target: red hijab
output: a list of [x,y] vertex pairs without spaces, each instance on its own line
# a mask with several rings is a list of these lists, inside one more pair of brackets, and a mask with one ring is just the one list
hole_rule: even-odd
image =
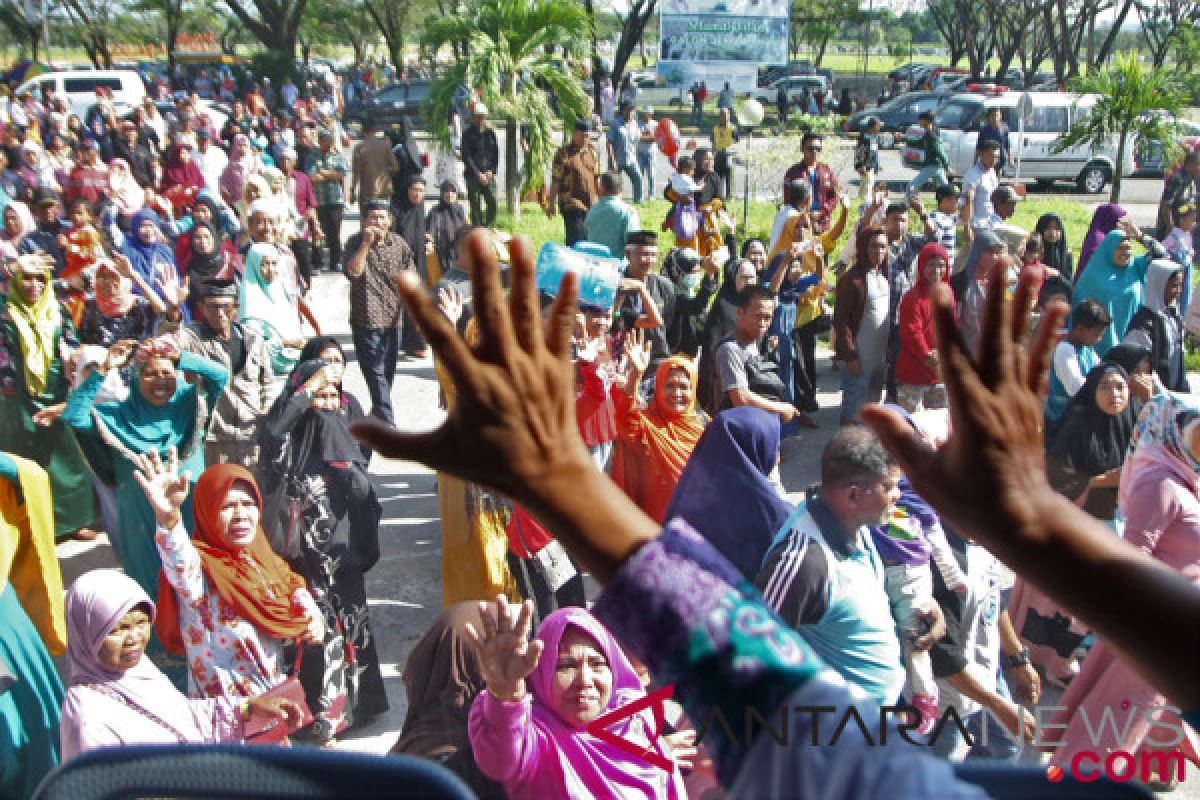
[[161,186],[164,193],[177,187],[183,190],[194,189],[198,191],[206,187],[203,175],[194,160],[190,159],[185,163],[182,159],[182,152],[188,149],[187,145],[181,144],[175,144],[170,148],[163,171]]
[[[298,613],[292,602],[295,592],[306,585],[271,548],[260,526],[253,541],[240,551],[227,550],[221,539],[219,513],[227,494],[239,483],[247,483],[260,510],[262,506],[261,493],[251,473],[239,465],[222,464],[208,467],[194,486],[193,496],[194,530],[192,535],[193,543],[199,554],[210,588],[222,597],[236,615],[247,620],[264,635],[285,639],[294,638],[304,633],[308,626],[307,617]],[[179,628],[178,599],[166,578],[160,574],[156,631],[169,653],[184,654],[184,644]]]

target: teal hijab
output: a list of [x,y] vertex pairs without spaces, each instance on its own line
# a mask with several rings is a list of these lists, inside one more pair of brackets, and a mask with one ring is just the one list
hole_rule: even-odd
[[186,381],[180,371],[176,371],[176,389],[170,400],[162,406],[156,406],[145,399],[140,389],[140,381],[143,365],[135,364],[131,381],[132,389],[124,400],[95,406],[93,415],[103,424],[102,431],[105,441],[116,449],[124,448],[133,453],[148,453],[152,451],[163,454],[171,447],[177,447],[181,461],[185,461],[199,445],[197,437],[197,419],[201,412],[195,386]]
[[259,243],[250,247],[246,254],[244,275],[239,288],[239,321],[252,325],[263,334],[270,353],[273,369],[276,375],[288,375],[297,362],[299,351],[285,346],[285,340],[303,338],[303,330],[300,323],[297,298],[289,294],[285,281],[278,273],[270,282],[264,277],[261,267],[264,257],[269,254],[278,255],[278,248],[273,244]]
[[1117,249],[1127,236],[1121,230],[1113,230],[1106,235],[1088,262],[1088,268],[1079,278],[1072,296],[1073,304],[1077,306],[1087,299],[1095,300],[1108,311],[1112,318],[1112,322],[1094,349],[1102,357],[1123,338],[1135,314],[1143,302],[1149,257],[1145,255],[1132,258],[1126,267],[1115,266],[1114,259]]

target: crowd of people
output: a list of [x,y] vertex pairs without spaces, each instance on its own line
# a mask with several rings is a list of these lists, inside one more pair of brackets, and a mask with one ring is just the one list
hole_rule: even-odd
[[[1074,559],[1110,554],[1163,593],[1200,589],[1200,405],[1189,395],[1185,337],[1200,330],[1200,301],[1192,291],[1200,157],[1191,153],[1167,182],[1156,231],[1143,232],[1118,205],[1099,206],[1076,259],[1062,216],[1047,213],[1030,232],[1010,222],[1021,197],[998,176],[1002,143],[984,135],[960,190],[932,169],[935,209],[919,199],[924,179],[898,200],[879,182],[871,125],[858,145],[859,198],[823,159],[825,138],[806,132],[768,237],[739,240],[725,203],[732,186],[733,104],[722,105],[710,146],[682,147],[678,129],[621,89],[603,140],[591,119],[575,122],[548,170],[567,245],[622,261],[611,303],[572,305],[571,283],[536,296],[531,253],[516,242],[502,270],[496,258],[497,137],[478,101],[447,155],[457,160],[428,202],[424,154],[409,124],[395,135],[370,127],[356,143],[338,126],[332,99],[279,111],[252,90],[217,130],[194,95],[182,95],[167,117],[151,101],[123,120],[102,92],[89,120],[74,124],[53,95],[22,98],[3,122],[0,338],[0,713],[13,744],[0,749],[0,795],[26,797],[52,766],[93,748],[153,742],[293,741],[328,747],[389,709],[364,581],[379,559],[382,508],[368,470],[374,453],[416,459],[438,470],[443,608],[403,669],[408,711],[395,751],[433,758],[461,775],[481,797],[705,797],[829,781],[849,797],[867,784],[969,798],[945,760],[993,757],[1069,764],[1082,749],[1164,754],[1199,762],[1193,728],[1164,748],[1149,717],[1093,743],[1087,721],[1116,706],[1194,711],[1200,703],[1150,647],[1131,656],[1130,633],[1105,606],[1101,579],[1074,594],[1037,565],[1037,535],[1006,540],[1004,526],[1075,526]],[[806,754],[732,736],[747,708],[763,715],[802,696],[805,705],[903,707],[932,750],[851,746]],[[789,496],[778,475],[783,440],[818,426],[818,344],[827,337],[840,382],[839,426],[821,452],[819,484]],[[398,435],[391,391],[398,360],[432,351],[449,423],[434,434]],[[671,682],[683,701],[662,720],[649,710],[626,717],[613,732],[638,744],[644,759],[587,732],[592,721]],[[84,573],[64,590],[54,544],[106,534],[122,568]],[[1017,399],[1002,409],[1025,461],[1012,465],[990,451],[961,455],[964,439],[998,436],[975,418],[1003,388]],[[348,284],[351,351],[321,330],[312,291],[322,268]],[[671,165],[664,220],[643,220],[658,151]],[[1056,704],[1057,738],[1046,740],[1029,710]],[[349,363],[362,371],[369,408],[344,387]],[[1166,758],[1151,780],[1168,786],[1184,767]],[[938,480],[934,451],[966,470]],[[1030,376],[1013,377],[1013,348],[1030,355]],[[738,716],[733,730],[708,725],[713,709]],[[360,230],[342,237],[345,210],[358,210]],[[1005,478],[1029,489],[1027,514]],[[1041,320],[1035,334],[1005,318]],[[608,588],[589,598],[587,573]],[[49,655],[67,654],[62,678]]]

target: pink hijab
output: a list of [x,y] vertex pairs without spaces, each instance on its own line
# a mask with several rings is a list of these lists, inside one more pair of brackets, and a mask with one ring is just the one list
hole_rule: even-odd
[[255,171],[258,163],[249,139],[245,134],[238,133],[233,137],[230,149],[228,163],[223,171],[219,181],[219,187],[221,191],[236,199],[240,199],[243,194],[243,188],[247,177]]
[[[595,639],[608,662],[612,676],[612,692],[605,713],[645,697],[645,692],[639,677],[612,634],[586,609],[567,606],[548,615],[539,627],[537,636],[545,645],[542,657],[528,681],[533,700],[532,713],[535,725],[552,738],[560,772],[566,777],[568,790],[585,787],[590,797],[677,798],[681,800],[686,797],[681,775],[676,770],[666,782],[666,794],[662,793],[664,773],[656,767],[562,721],[549,705],[556,669],[559,644],[568,626],[577,627]],[[608,730],[619,737],[643,741],[655,728],[652,710],[647,709],[609,726]],[[657,752],[666,755],[660,740],[654,745]]]

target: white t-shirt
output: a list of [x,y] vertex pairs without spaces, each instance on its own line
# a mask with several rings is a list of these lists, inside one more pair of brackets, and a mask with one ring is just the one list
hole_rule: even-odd
[[978,161],[966,173],[963,180],[963,196],[972,198],[972,209],[971,224],[973,228],[977,229],[993,227],[996,217],[991,198],[993,191],[999,187],[999,178],[994,169],[985,170]]
[[[1003,572],[995,558],[979,545],[966,544],[966,578],[967,591],[964,599],[962,616],[958,623],[963,656],[968,663],[966,669],[986,690],[994,692],[996,688],[996,677],[1000,653],[998,622],[1000,611]],[[957,691],[945,679],[938,679],[941,711],[952,705],[961,717],[981,709],[980,704]]]
[[1073,397],[1083,385],[1085,378],[1079,360],[1079,352],[1074,345],[1064,340],[1056,346],[1053,357],[1053,367],[1056,376],[1064,388],[1068,397]]

